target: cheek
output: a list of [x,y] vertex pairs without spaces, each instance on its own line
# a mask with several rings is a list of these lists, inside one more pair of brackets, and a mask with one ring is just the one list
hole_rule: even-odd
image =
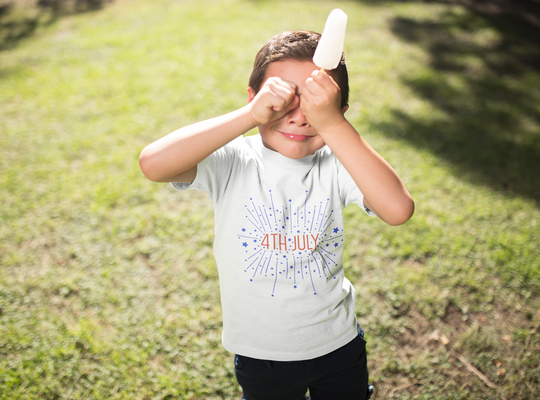
[[275,150],[275,146],[280,144],[279,143],[276,139],[275,134],[267,125],[262,125],[264,126],[259,126],[259,132],[262,140],[265,146],[266,147]]
[[267,126],[263,125],[262,125],[258,127],[258,129],[260,134],[263,139],[269,139],[271,135],[271,131],[270,130]]
[[271,123],[259,126],[258,129],[262,137],[265,138],[270,139],[279,135],[280,135],[278,131],[276,129],[276,121],[271,122]]

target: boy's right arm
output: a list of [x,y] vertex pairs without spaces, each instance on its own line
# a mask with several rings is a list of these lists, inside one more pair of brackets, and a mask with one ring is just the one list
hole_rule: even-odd
[[196,123],[177,130],[161,138],[144,148],[140,155],[139,160],[141,169],[147,178],[156,182],[186,182],[190,183],[196,178],[197,164],[203,160],[215,151],[253,127],[251,116],[248,107],[243,107],[235,111],[215,118]]
[[202,161],[214,152],[239,136],[257,126],[279,118],[284,115],[291,109],[298,106],[299,100],[295,93],[296,88],[276,78],[270,78],[250,103],[243,107],[230,113],[214,118],[196,123],[177,130],[152,143],[143,149],[139,158],[140,167],[146,177],[154,182],[183,182],[192,183],[196,176],[198,163]]

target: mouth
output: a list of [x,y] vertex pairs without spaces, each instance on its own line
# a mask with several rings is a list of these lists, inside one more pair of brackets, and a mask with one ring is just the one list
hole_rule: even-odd
[[284,137],[290,140],[299,142],[307,140],[311,138],[312,136],[303,135],[288,133],[284,132],[280,132]]

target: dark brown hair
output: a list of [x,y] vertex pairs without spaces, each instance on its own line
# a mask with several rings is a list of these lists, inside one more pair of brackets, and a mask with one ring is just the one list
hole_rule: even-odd
[[[249,81],[249,86],[257,93],[261,88],[264,83],[266,72],[269,64],[273,62],[289,60],[306,61],[312,61],[315,50],[321,36],[319,33],[308,31],[289,31],[277,35],[270,39],[259,51],[256,56],[253,69]],[[348,75],[343,54],[341,60],[336,69],[327,72],[338,82],[341,93],[341,106],[342,108],[348,105],[349,90]]]

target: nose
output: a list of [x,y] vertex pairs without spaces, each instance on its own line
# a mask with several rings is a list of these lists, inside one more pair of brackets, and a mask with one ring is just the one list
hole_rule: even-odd
[[302,111],[300,107],[297,107],[290,111],[286,116],[286,121],[288,125],[293,125],[299,127],[309,127],[309,124]]

